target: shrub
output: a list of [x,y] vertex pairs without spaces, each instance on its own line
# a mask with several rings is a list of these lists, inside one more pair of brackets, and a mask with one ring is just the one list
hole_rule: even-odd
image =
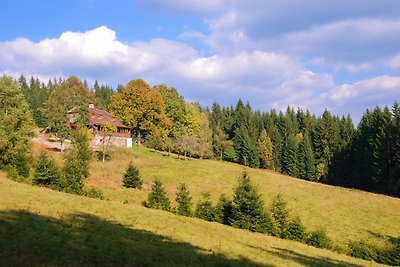
[[327,235],[326,231],[322,229],[318,229],[320,230],[313,231],[308,238],[306,243],[309,245],[319,248],[325,248],[329,249],[331,246],[331,241]]
[[61,175],[59,170],[53,160],[45,151],[41,152],[36,163],[32,183],[38,185],[42,185],[51,187],[54,189],[59,189],[61,185],[60,186]]
[[178,186],[178,191],[176,195],[176,201],[178,205],[176,211],[177,214],[189,217],[192,216],[192,211],[191,209],[192,205],[192,201],[191,203],[192,198],[190,195],[190,193],[187,188],[186,184],[182,183]]
[[226,148],[223,153],[223,160],[231,162],[236,162],[238,161],[238,157],[235,148],[232,146],[230,146]]
[[157,178],[153,183],[152,187],[152,191],[149,193],[147,201],[145,201],[142,203],[145,207],[149,208],[165,210],[170,211],[171,209],[171,205],[170,201],[167,196],[164,188],[161,181]]
[[143,182],[140,177],[139,170],[130,162],[124,174],[123,179],[123,186],[129,188],[136,188],[141,189]]
[[210,197],[210,193],[208,192],[202,192],[203,198],[197,205],[195,213],[195,217],[199,218],[206,221],[216,221],[215,216],[215,210],[212,204]]
[[353,257],[359,258],[367,260],[376,260],[377,258],[377,254],[376,249],[372,246],[363,242],[353,242],[349,243],[349,255]]
[[99,190],[92,187],[89,188],[84,190],[83,195],[90,198],[94,198],[104,200],[105,198],[102,192]]

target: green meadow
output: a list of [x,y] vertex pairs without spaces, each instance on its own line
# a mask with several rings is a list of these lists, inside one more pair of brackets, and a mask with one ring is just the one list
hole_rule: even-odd
[[[177,185],[182,182],[187,184],[195,203],[200,200],[202,192],[210,192],[215,204],[221,193],[231,196],[239,176],[244,170],[243,166],[212,160],[182,159],[140,147],[130,149],[122,148],[114,149],[113,159],[105,163],[93,161],[90,167],[90,176],[86,185],[102,190],[107,200],[91,199],[15,182],[6,178],[4,173],[0,173],[0,266],[216,266],[378,266],[378,264],[350,257],[333,251],[314,248],[298,242],[281,239],[200,220],[175,215],[171,213],[142,207],[141,203],[150,191],[152,181],[158,177],[164,184],[170,199],[174,201]],[[324,227],[332,240],[337,251],[345,250],[348,242],[361,240],[382,245],[388,238],[400,236],[400,200],[391,197],[304,181],[265,170],[246,169],[268,206],[279,191],[287,202],[293,216],[299,215],[309,231]],[[139,168],[143,182],[143,190],[122,188],[122,175],[130,161]],[[51,153],[60,162],[59,153]],[[34,158],[39,150],[35,147]]]

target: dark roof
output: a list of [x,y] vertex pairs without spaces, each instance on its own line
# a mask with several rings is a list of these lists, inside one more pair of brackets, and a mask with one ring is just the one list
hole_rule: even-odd
[[[118,127],[119,128],[125,128],[129,129],[129,127],[128,127],[123,124],[117,119],[112,115],[106,111],[94,108],[89,108],[89,121],[90,125],[101,125],[105,123],[105,122],[109,122],[114,126]],[[69,114],[79,112],[80,107],[78,106],[77,106],[68,111]]]

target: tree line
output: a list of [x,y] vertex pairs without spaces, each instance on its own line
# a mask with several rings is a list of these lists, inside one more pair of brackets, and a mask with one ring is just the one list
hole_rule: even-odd
[[50,80],[46,84],[32,77],[28,82],[22,74],[17,82],[28,103],[36,125],[43,127],[49,126],[61,136],[69,136],[65,126],[66,112],[75,106],[87,107],[88,102],[95,103],[97,107],[109,111],[132,129],[132,135],[138,144],[142,143],[151,148],[176,153],[184,157],[213,158],[234,162],[250,167],[269,169],[303,179],[354,188],[400,197],[400,113],[398,104],[388,107],[366,110],[357,128],[349,115],[340,117],[325,110],[321,116],[316,116],[307,110],[287,108],[285,112],[273,110],[267,111],[253,110],[249,102],[245,104],[240,98],[235,106],[222,107],[216,102],[209,108],[203,108],[197,103],[187,103],[177,89],[163,84],[152,87],[140,79],[130,81],[126,86],[119,85],[116,90],[96,82],[92,88],[88,87],[86,82],[74,77]]

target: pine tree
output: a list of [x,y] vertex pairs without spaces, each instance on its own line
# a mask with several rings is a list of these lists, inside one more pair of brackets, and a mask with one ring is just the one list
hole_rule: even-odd
[[42,151],[40,154],[35,166],[35,169],[33,177],[33,184],[48,186],[57,189],[60,187],[61,178],[61,174],[54,161],[46,152]]
[[233,140],[236,153],[237,153],[238,159],[238,163],[243,164],[241,165],[252,167],[256,167],[256,169],[259,165],[259,157],[255,142],[251,139],[247,130],[245,127],[241,127],[240,129],[235,132],[235,136]]
[[229,199],[223,194],[222,193],[217,204],[215,208],[216,220],[217,222],[222,223],[226,225],[230,225],[230,220],[232,216],[232,200]]
[[274,233],[273,222],[268,213],[264,209],[264,202],[261,196],[253,186],[250,181],[250,178],[245,170],[242,175],[239,179],[239,183],[235,190],[234,197],[232,203],[232,215],[230,221],[230,225],[237,228],[248,229],[255,232],[270,233]]
[[306,241],[308,236],[307,233],[306,229],[301,220],[299,216],[297,216],[291,221],[289,223],[286,233],[286,238],[291,240],[295,240],[301,242],[302,242]]
[[313,151],[311,145],[311,143],[308,136],[307,135],[303,137],[303,138],[299,145],[298,162],[298,170],[299,178],[305,179],[308,180],[315,180],[315,161]]
[[149,208],[158,209],[169,211],[171,210],[171,204],[166,194],[166,192],[161,181],[157,179],[153,181],[152,190],[149,194],[148,197],[147,201],[143,202],[144,206]]
[[278,194],[273,200],[273,201],[270,208],[271,214],[271,216],[274,221],[276,229],[276,234],[282,238],[286,238],[288,235],[288,230],[290,222],[289,211],[287,207],[287,205],[283,198],[282,194]]
[[283,145],[282,150],[281,163],[282,173],[295,177],[299,176],[298,175],[298,168],[297,155],[298,147],[295,138],[291,133],[287,138]]
[[203,195],[203,199],[199,201],[196,207],[195,213],[195,217],[199,218],[206,221],[210,221],[211,222],[216,221],[215,213],[215,209],[212,204],[211,199],[210,193],[208,192],[203,192],[202,195]]
[[132,164],[132,162],[130,162],[123,176],[123,186],[129,188],[136,188],[141,189],[143,182],[140,177],[139,171],[137,167]]
[[192,216],[192,198],[188,189],[185,183],[181,183],[178,188],[178,192],[176,194],[176,199],[175,199],[178,205],[176,211],[177,214],[180,215],[190,217]]

